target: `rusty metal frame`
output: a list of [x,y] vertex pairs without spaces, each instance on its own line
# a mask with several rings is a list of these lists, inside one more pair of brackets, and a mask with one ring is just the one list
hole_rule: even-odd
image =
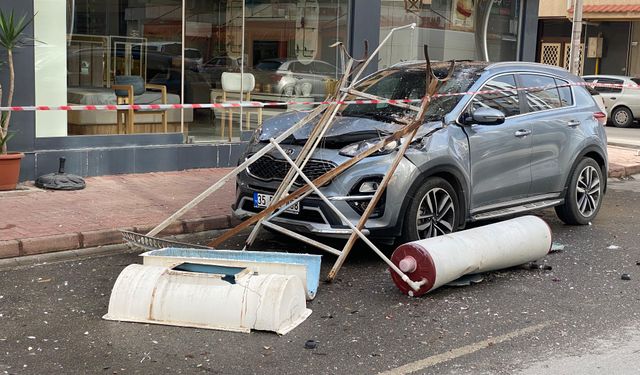
[[[341,93],[343,89],[347,84],[350,77],[356,67],[353,65],[359,64],[366,61],[367,46],[365,43],[365,59],[361,60],[357,60],[350,56],[341,43],[333,46],[340,49],[344,56],[348,56],[349,58],[344,74],[337,86],[336,90],[330,97],[331,103],[326,109],[318,123],[314,127],[305,144],[296,159],[296,164],[302,171],[317,148],[324,135],[331,125],[333,120],[339,109],[340,105],[336,103],[336,99],[340,97],[338,101],[342,101],[346,99],[347,93]],[[296,170],[292,168],[288,172],[275,193],[271,202],[277,201],[291,189],[295,181],[298,177]],[[255,241],[263,223],[263,218],[256,223],[246,242],[244,249],[251,245]],[[360,65],[364,68],[364,63]]]
[[[284,211],[281,206],[289,205],[300,199],[312,190],[353,230],[349,240],[341,252],[328,277],[329,282],[334,279],[353,246],[358,238],[362,240],[387,263],[392,270],[400,275],[402,279],[414,289],[419,290],[421,283],[413,281],[397,267],[362,233],[362,229],[373,211],[417,131],[423,125],[425,113],[431,101],[431,96],[435,94],[441,83],[449,79],[453,72],[454,62],[452,62],[447,75],[444,79],[437,78],[432,71],[427,49],[425,45],[427,93],[421,103],[420,109],[411,123],[389,136],[383,139],[372,147],[312,181],[303,173],[301,168],[289,158],[276,141],[272,139],[271,143],[291,165],[296,174],[305,180],[306,184],[290,194],[280,199],[256,215],[248,219],[235,228],[228,231],[213,241],[208,245],[215,247],[250,225],[263,219],[268,215],[280,208],[280,212]],[[398,152],[391,167],[385,175],[379,187],[357,225],[355,226],[324,196],[317,187],[323,184],[366,157],[381,149],[387,145],[409,135]],[[295,238],[305,237],[290,231],[285,233]],[[445,126],[441,126],[432,130],[424,136],[429,136]]]
[[[382,139],[373,146],[312,181],[303,173],[303,169],[332,123],[343,101],[350,95],[372,99],[383,99],[353,89],[357,80],[394,31],[407,28],[414,28],[415,24],[395,28],[366,60],[357,60],[348,55],[341,44],[334,45],[341,47],[344,55],[349,57],[346,71],[330,100],[332,104],[316,108],[304,118],[249,158],[212,186],[149,232],[146,236],[154,236],[176,219],[215,191],[257,159],[274,149],[280,152],[285,159],[291,166],[268,207],[223,234],[209,243],[210,247],[214,248],[251,225],[256,224],[246,243],[245,250],[256,238],[261,225],[297,239],[323,250],[339,256],[328,276],[329,281],[334,279],[358,238],[362,240],[388,264],[390,268],[415,290],[420,288],[421,282],[411,280],[363,234],[363,229],[418,130],[424,124],[424,117],[433,96],[437,91],[441,83],[449,79],[453,72],[454,62],[452,62],[446,77],[442,80],[434,75],[428,55],[427,47],[425,46],[427,92],[419,107],[398,103],[400,107],[416,111],[415,117],[402,128]],[[356,226],[348,220],[318,188],[358,162],[401,138],[406,138],[397,152],[391,165]],[[292,205],[313,192],[320,196],[352,231],[348,241],[341,251],[291,231],[269,221]],[[296,161],[291,160],[278,144],[306,124],[318,117],[322,115],[312,132]],[[299,176],[307,183],[293,192],[288,193]],[[425,136],[425,138],[446,127],[442,125],[431,130]],[[347,85],[349,78],[354,79]]]

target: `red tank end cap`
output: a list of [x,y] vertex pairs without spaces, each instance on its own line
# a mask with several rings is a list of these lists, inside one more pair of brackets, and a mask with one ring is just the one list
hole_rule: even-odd
[[415,243],[409,243],[400,246],[394,251],[391,257],[391,261],[402,270],[403,270],[412,281],[417,281],[426,280],[426,283],[422,285],[418,291],[413,290],[409,285],[402,280],[401,276],[394,271],[390,269],[391,276],[394,283],[399,288],[401,292],[407,295],[420,296],[425,294],[432,289],[436,278],[436,271],[434,262],[427,250]]

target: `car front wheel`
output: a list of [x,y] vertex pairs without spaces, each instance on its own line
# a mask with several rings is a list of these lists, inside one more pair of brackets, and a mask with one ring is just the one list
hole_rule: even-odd
[[404,243],[436,236],[453,232],[456,228],[461,214],[459,210],[458,197],[453,187],[445,180],[439,177],[435,177],[429,179],[419,188],[409,204],[404,218],[403,227],[403,233],[400,241]]
[[564,204],[554,207],[558,216],[564,223],[572,225],[586,225],[596,216],[601,206],[603,193],[604,182],[601,168],[592,158],[585,158],[578,164],[571,177]]
[[617,127],[626,128],[630,127],[633,123],[633,117],[632,113],[628,108],[624,107],[616,107],[611,114],[611,119],[613,124]]

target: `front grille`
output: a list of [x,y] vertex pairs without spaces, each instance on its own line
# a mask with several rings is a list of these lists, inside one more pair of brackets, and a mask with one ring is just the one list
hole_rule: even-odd
[[[268,155],[265,155],[247,167],[247,170],[249,174],[258,179],[267,181],[278,180],[283,180],[290,168],[290,166],[286,161],[282,160],[276,159]],[[311,180],[314,180],[329,171],[333,170],[336,166],[334,163],[321,160],[309,160],[303,169],[304,174]],[[298,185],[304,184],[304,180],[300,177],[298,177],[295,182]]]

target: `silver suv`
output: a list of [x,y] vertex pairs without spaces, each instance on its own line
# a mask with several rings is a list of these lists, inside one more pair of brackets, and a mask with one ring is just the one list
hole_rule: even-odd
[[[455,68],[454,76],[441,87],[440,93],[492,90],[496,92],[437,97],[433,100],[419,134],[424,134],[435,127],[446,126],[429,137],[417,136],[412,142],[380,202],[365,227],[365,233],[379,240],[406,242],[447,233],[464,227],[466,222],[501,217],[553,206],[561,220],[569,224],[587,224],[597,215],[606,189],[607,153],[604,126],[606,118],[585,88],[571,85],[583,80],[562,69],[540,64],[510,62],[506,63],[458,62]],[[372,143],[402,127],[401,119],[411,114],[404,109],[386,104],[345,106],[303,171],[313,179],[334,168],[365,149]],[[389,148],[366,158],[337,177],[321,189],[345,216],[356,224],[392,161],[397,149]],[[237,177],[237,192],[234,213],[240,219],[257,213],[267,204],[288,169],[288,165],[277,152],[271,152],[254,163]],[[377,72],[361,81],[357,90],[392,99],[418,99],[425,95],[425,63],[413,63],[393,67]],[[339,238],[347,236],[351,231],[319,198],[312,195],[279,216],[278,223],[295,231]],[[266,121],[251,138],[245,157],[250,156],[303,117],[303,113],[290,112]],[[297,156],[311,129],[310,124],[285,141],[283,146],[293,159]],[[437,74],[444,74],[448,63],[436,63],[433,68]]]

